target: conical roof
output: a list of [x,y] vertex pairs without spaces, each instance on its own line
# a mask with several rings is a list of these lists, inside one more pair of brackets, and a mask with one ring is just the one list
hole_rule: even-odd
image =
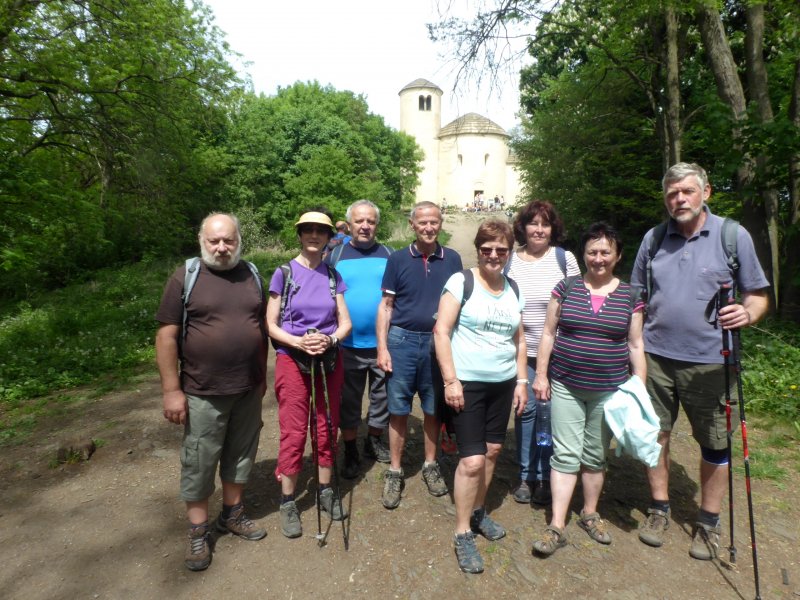
[[497,135],[509,138],[510,136],[503,128],[489,119],[476,113],[468,113],[459,117],[441,129],[439,136],[441,138],[453,136],[469,134],[492,135]]

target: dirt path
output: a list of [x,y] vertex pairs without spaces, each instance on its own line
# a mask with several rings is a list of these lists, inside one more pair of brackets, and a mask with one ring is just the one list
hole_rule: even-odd
[[[365,463],[362,478],[345,484],[352,517],[349,552],[344,550],[341,526],[330,528],[327,547],[318,547],[310,465],[302,472],[300,488],[304,537],[287,541],[279,532],[278,487],[272,475],[278,444],[277,411],[271,391],[264,405],[264,424],[255,473],[246,495],[250,515],[269,530],[266,540],[251,543],[227,536],[218,539],[212,566],[204,573],[189,573],[183,566],[185,525],[184,508],[178,497],[180,429],[165,422],[159,413],[160,393],[154,368],[125,390],[77,404],[60,417],[42,425],[27,445],[3,448],[0,469],[0,597],[12,599],[110,598],[117,599],[182,598],[338,598],[342,597],[435,599],[488,598],[606,598],[613,599],[674,598],[752,599],[754,591],[743,477],[736,478],[736,540],[739,569],[729,570],[716,563],[694,561],[688,557],[691,524],[697,508],[697,450],[681,422],[673,447],[672,482],[674,517],[664,548],[651,550],[640,543],[635,532],[647,502],[647,486],[641,467],[626,458],[613,458],[599,511],[610,521],[613,544],[605,547],[590,541],[571,521],[567,530],[571,544],[546,561],[531,556],[530,545],[546,523],[547,511],[514,503],[507,494],[515,478],[512,432],[499,463],[488,501],[494,517],[508,528],[508,536],[497,542],[478,541],[487,565],[483,576],[467,576],[458,571],[452,550],[453,498],[428,496],[419,473],[422,456],[420,413],[412,415],[406,463],[407,482],[401,507],[387,512],[380,503],[384,465]],[[795,507],[799,481],[794,464],[789,480],[781,484],[754,481],[762,598],[800,597],[797,516],[789,511]],[[49,468],[59,442],[66,438],[102,439],[102,445],[88,462]],[[448,215],[447,229],[453,233],[450,245],[462,251],[467,265],[474,254],[471,244],[478,219],[473,215]],[[751,447],[758,448],[763,432],[751,430]],[[452,483],[453,459],[444,459],[445,474]],[[219,490],[212,499],[212,516],[220,509]],[[723,518],[723,544],[728,544],[727,517]]]

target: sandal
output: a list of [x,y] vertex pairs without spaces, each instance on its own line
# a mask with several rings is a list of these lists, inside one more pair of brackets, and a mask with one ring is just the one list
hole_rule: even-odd
[[533,552],[545,556],[551,555],[558,549],[567,545],[567,539],[562,529],[552,526],[547,526],[541,538],[533,543]]
[[582,510],[577,525],[586,532],[594,540],[602,544],[610,544],[612,540],[610,535],[606,530],[606,522],[601,519],[598,513],[585,514]]

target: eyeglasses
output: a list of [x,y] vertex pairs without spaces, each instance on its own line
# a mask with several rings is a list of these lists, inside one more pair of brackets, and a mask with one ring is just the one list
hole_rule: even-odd
[[490,257],[494,251],[499,258],[505,258],[509,253],[509,249],[504,247],[498,247],[494,248],[488,247],[479,247],[479,251],[482,256],[486,257]]
[[298,227],[300,234],[307,234],[311,233],[326,234],[330,233],[330,228],[322,225],[302,225]]

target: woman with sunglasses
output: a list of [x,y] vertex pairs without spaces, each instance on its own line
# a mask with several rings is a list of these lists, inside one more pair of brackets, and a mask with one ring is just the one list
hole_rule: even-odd
[[[270,283],[270,296],[267,307],[269,334],[276,348],[275,390],[278,406],[280,437],[276,474],[281,486],[280,520],[282,532],[286,537],[295,538],[302,535],[300,516],[295,501],[295,490],[302,467],[309,421],[311,386],[315,385],[316,412],[312,426],[316,430],[319,494],[319,506],[335,520],[343,520],[346,516],[342,504],[331,487],[332,468],[336,453],[335,445],[343,376],[342,357],[333,357],[339,340],[351,333],[351,321],[343,297],[346,286],[337,271],[322,263],[322,253],[334,234],[334,228],[329,213],[318,210],[304,213],[295,225],[301,249],[299,254],[284,267],[276,269]],[[327,386],[322,385],[323,370],[328,361],[334,368],[325,375]],[[309,364],[315,360],[315,382],[310,381]],[[332,438],[328,435],[326,407],[330,414]]]
[[[522,316],[527,350],[527,377],[533,382],[535,378],[537,354],[551,292],[558,282],[566,277],[581,274],[574,254],[558,247],[564,236],[564,227],[560,217],[551,203],[544,201],[533,201],[521,209],[514,220],[513,228],[516,241],[520,246],[510,259],[508,267],[508,276],[519,284],[526,301]],[[528,402],[522,414],[515,418],[515,437],[520,479],[513,492],[513,500],[525,504],[549,505],[551,501],[549,460],[552,454],[552,445],[538,445],[533,441],[536,417],[536,403],[530,385],[528,391]]]
[[526,353],[521,317],[524,300],[502,273],[513,243],[512,227],[500,220],[487,220],[480,225],[474,242],[478,253],[478,267],[455,274],[447,281],[440,300],[434,335],[436,354],[443,378],[446,404],[452,412],[459,457],[454,484],[454,498],[456,510],[455,547],[459,568],[468,573],[483,572],[483,560],[476,546],[475,537],[477,533],[492,541],[505,537],[505,529],[488,516],[485,506],[485,498],[505,436],[511,408],[519,415],[527,402]]
[[583,277],[569,278],[559,283],[552,292],[538,354],[536,377],[533,387],[537,400],[552,401],[551,412],[554,454],[551,460],[552,518],[540,539],[533,543],[533,552],[546,557],[567,544],[565,529],[571,498],[580,477],[583,496],[583,506],[576,524],[599,544],[611,544],[606,522],[598,515],[598,504],[604,482],[606,455],[611,435],[604,418],[604,404],[633,373],[646,382],[646,365],[642,333],[644,304],[640,291],[615,276],[614,269],[622,257],[622,239],[611,225],[600,222],[591,225],[583,235],[581,243],[586,272]]

